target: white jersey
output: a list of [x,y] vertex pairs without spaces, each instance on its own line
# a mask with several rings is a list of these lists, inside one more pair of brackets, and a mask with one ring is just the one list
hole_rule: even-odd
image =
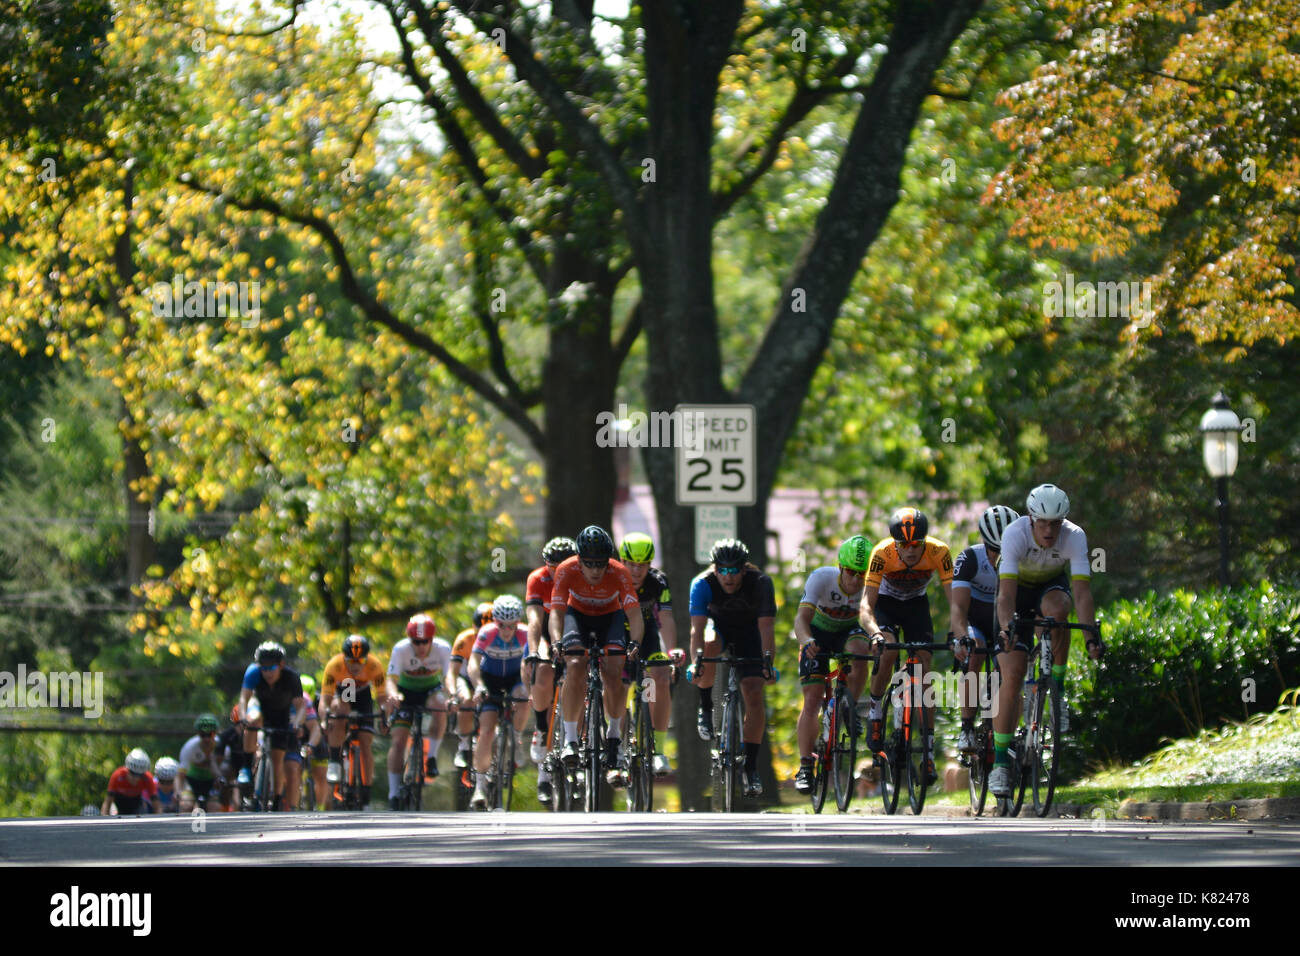
[[416,655],[411,639],[407,638],[398,642],[391,654],[386,675],[394,678],[399,688],[403,690],[421,691],[440,686],[450,670],[451,648],[447,641],[435,637],[426,656],[421,658]]
[[202,750],[200,735],[195,735],[188,740],[180,751],[178,762],[187,775],[196,778],[207,778],[216,776],[220,774],[220,765],[219,760],[221,748],[214,743],[212,753],[205,755]]
[[998,583],[998,573],[989,560],[985,544],[981,543],[963,550],[956,560],[952,585],[953,590],[966,589],[971,591],[971,599],[990,604],[995,601]]
[[1071,580],[1090,579],[1090,565],[1085,531],[1068,520],[1063,522],[1055,544],[1052,548],[1041,548],[1033,539],[1030,516],[1026,515],[1011,523],[1003,532],[999,577],[1033,585],[1045,584],[1068,570]]
[[858,578],[859,588],[854,592],[846,593],[841,590],[839,569],[835,566],[817,568],[807,577],[799,607],[810,606],[814,609],[812,625],[824,631],[841,632],[849,629],[858,623],[858,610],[863,591],[861,584],[864,578]]

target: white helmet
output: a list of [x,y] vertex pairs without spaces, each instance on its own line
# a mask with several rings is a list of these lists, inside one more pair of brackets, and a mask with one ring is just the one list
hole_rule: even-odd
[[150,771],[151,761],[146,752],[139,748],[134,748],[127,756],[125,764],[128,771],[137,774],[144,774]]
[[154,770],[155,777],[160,781],[165,782],[175,779],[179,768],[179,763],[172,757],[166,756],[159,759],[156,764]]
[[517,622],[523,617],[523,606],[519,599],[512,595],[501,595],[492,601],[492,615],[493,621],[499,624],[508,624]]
[[1013,509],[1003,505],[995,505],[986,509],[981,516],[978,523],[979,532],[986,546],[999,550],[1002,534],[1008,525],[1020,517]]
[[1052,520],[1065,518],[1069,512],[1070,505],[1068,497],[1063,490],[1052,484],[1042,484],[1033,489],[1029,494],[1026,501],[1027,509],[1032,518]]

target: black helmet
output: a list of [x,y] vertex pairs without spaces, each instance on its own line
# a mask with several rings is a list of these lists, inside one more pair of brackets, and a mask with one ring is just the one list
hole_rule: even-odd
[[341,652],[345,660],[351,660],[359,662],[364,661],[370,652],[370,644],[367,638],[358,634],[350,634],[343,640]]
[[890,536],[897,542],[904,544],[912,544],[924,541],[928,533],[928,520],[924,513],[917,509],[909,507],[904,507],[895,511],[891,517],[889,527]]
[[544,545],[541,552],[542,560],[549,564],[557,564],[577,553],[577,546],[573,539],[561,536],[553,538]]
[[711,552],[711,561],[716,566],[731,566],[742,567],[749,561],[749,553],[747,548],[740,540],[728,538],[716,541]]
[[272,641],[266,641],[259,645],[255,652],[255,661],[260,665],[278,664],[283,662],[286,655],[285,650],[279,643]]
[[613,540],[605,530],[598,526],[588,526],[579,533],[575,541],[577,554],[581,560],[588,561],[608,560],[614,557],[616,552]]

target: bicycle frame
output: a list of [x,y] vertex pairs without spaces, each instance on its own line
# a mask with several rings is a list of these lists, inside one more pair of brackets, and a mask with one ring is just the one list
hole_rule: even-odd
[[847,675],[852,671],[852,661],[869,661],[875,658],[871,656],[845,652],[823,655],[830,660],[819,717],[819,736],[814,748],[814,781],[811,796],[814,813],[821,813],[829,787],[829,780],[833,775],[837,807],[842,812],[847,811],[852,799],[852,789],[856,756],[856,731],[848,697]]
[[345,768],[344,781],[340,784],[336,784],[333,791],[335,800],[342,803],[342,810],[357,810],[370,801],[362,799],[362,795],[371,785],[371,781],[365,779],[360,745],[363,721],[378,716],[382,720],[384,715],[373,713],[352,713],[329,718],[331,720],[339,719],[346,721],[347,728],[342,747]]
[[514,707],[528,702],[528,698],[520,698],[507,694],[496,694],[488,696],[488,702],[494,703],[499,707],[493,741],[492,760],[488,771],[489,789],[489,809],[509,810],[512,799],[513,780],[516,769],[514,757],[516,742],[518,733],[514,726]]
[[653,810],[654,763],[655,751],[651,705],[644,699],[645,673],[649,667],[674,667],[672,660],[645,661],[639,656],[632,662],[631,683],[633,699],[624,724],[623,755],[628,765],[629,777],[627,792],[628,811],[647,812]]
[[722,812],[733,813],[737,802],[738,773],[744,759],[744,750],[742,741],[743,715],[743,698],[740,692],[740,665],[747,663],[765,663],[763,658],[735,657],[725,654],[715,657],[704,657],[702,648],[696,653],[695,664],[729,662],[727,688],[723,696],[722,723],[715,736],[717,743],[712,752],[714,787],[713,799],[715,806],[721,804]]
[[427,715],[446,712],[446,708],[430,708],[422,706],[403,705],[401,709],[410,711],[412,715],[410,731],[406,744],[407,748],[403,763],[403,773],[399,801],[402,809],[419,811],[422,807],[422,792],[426,779],[423,724]]
[[882,793],[887,813],[895,813],[901,778],[906,771],[909,802],[913,815],[922,813],[928,787],[923,766],[927,754],[931,753],[933,731],[926,719],[927,708],[924,701],[923,663],[919,655],[922,651],[949,650],[949,643],[907,642],[877,642],[882,653],[889,650],[906,651],[905,663],[901,652],[895,662],[895,671],[902,670],[906,686],[900,700],[902,715],[895,709],[896,730],[885,745],[885,752],[877,756],[878,765],[883,761],[882,774],[888,774],[888,781],[882,775]]

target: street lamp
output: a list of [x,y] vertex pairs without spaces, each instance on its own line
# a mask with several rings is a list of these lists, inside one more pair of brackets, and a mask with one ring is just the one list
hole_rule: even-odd
[[1212,401],[1213,407],[1204,414],[1199,425],[1203,436],[1203,459],[1209,475],[1216,480],[1217,504],[1219,523],[1220,553],[1220,579],[1223,587],[1229,587],[1228,557],[1228,479],[1235,471],[1238,459],[1238,440],[1240,428],[1240,421],[1237,415],[1229,409],[1226,395],[1220,390]]

